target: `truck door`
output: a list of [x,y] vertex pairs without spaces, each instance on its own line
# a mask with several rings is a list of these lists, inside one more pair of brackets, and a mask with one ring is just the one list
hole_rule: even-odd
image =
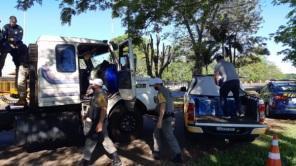
[[131,100],[135,99],[135,71],[134,58],[132,46],[132,40],[130,39],[119,44],[119,72],[118,74],[119,92],[123,100]]
[[38,107],[44,107],[62,105],[76,104],[80,103],[80,97],[79,77],[76,46],[73,44],[67,44],[63,43],[59,44],[55,43],[50,43],[40,43],[40,50],[38,66]]

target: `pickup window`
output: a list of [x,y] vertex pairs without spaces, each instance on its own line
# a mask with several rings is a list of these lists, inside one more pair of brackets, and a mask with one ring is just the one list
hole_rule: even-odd
[[61,45],[57,45],[56,48],[56,59],[57,71],[62,72],[75,72],[76,70],[76,64],[75,57],[76,59],[75,47],[72,45],[67,44],[63,44]]

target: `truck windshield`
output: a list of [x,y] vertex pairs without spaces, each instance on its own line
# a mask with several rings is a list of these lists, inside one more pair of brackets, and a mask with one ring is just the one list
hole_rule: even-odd
[[111,59],[110,54],[109,52],[101,54],[96,54],[92,55],[91,60],[92,63],[94,67],[95,68],[103,62],[104,60],[110,62]]

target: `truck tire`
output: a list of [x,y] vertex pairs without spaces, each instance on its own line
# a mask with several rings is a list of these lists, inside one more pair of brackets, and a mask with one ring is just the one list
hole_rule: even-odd
[[108,132],[110,137],[113,141],[118,142],[124,143],[129,142],[137,138],[141,133],[143,129],[143,118],[141,114],[135,111],[129,111],[122,105],[118,105],[113,109],[108,121]]

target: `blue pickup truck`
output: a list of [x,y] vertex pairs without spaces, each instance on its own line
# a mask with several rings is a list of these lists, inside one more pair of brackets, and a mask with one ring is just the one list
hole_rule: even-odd
[[227,138],[232,139],[243,138],[250,141],[254,140],[258,135],[265,133],[267,127],[264,123],[264,119],[265,117],[264,113],[265,109],[263,100],[255,96],[250,95],[245,92],[242,89],[240,94],[241,106],[241,111],[245,113],[245,117],[229,118],[228,115],[234,112],[234,99],[232,96],[231,91],[226,103],[227,107],[227,110],[222,110],[219,100],[219,87],[214,82],[213,75],[195,75],[187,91],[184,96],[184,112],[185,132],[190,135],[209,135],[217,137]]

